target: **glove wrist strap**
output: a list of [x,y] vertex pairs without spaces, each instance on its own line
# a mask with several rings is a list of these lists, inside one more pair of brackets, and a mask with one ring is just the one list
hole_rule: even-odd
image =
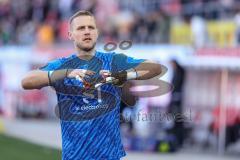
[[138,76],[137,71],[133,68],[126,70],[127,74],[127,80],[134,80],[138,78]]

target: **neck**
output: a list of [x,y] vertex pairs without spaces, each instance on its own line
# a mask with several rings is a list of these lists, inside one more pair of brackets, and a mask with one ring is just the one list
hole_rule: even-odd
[[92,58],[95,54],[95,48],[93,48],[93,49],[89,51],[85,51],[83,50],[77,49],[77,56],[81,59],[88,60]]

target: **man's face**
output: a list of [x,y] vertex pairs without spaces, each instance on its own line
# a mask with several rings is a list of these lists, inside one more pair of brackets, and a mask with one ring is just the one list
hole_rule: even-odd
[[95,19],[93,17],[89,16],[79,16],[75,18],[74,18],[71,24],[69,33],[69,37],[79,49],[85,51],[89,51],[93,49],[95,47],[97,38],[98,36],[98,31],[96,27]]

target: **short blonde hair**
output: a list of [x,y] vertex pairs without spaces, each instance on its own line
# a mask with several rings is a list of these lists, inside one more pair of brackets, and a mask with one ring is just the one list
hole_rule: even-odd
[[72,22],[76,17],[83,16],[89,16],[94,17],[92,13],[88,11],[86,11],[82,10],[77,12],[72,16],[71,16],[69,20],[69,24],[70,26]]

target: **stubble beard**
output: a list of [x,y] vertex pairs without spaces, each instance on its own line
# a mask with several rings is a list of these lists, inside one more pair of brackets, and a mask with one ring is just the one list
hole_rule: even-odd
[[78,49],[86,52],[92,51],[95,47],[96,46],[96,42],[95,41],[91,47],[84,47],[80,44],[78,44],[76,45]]

